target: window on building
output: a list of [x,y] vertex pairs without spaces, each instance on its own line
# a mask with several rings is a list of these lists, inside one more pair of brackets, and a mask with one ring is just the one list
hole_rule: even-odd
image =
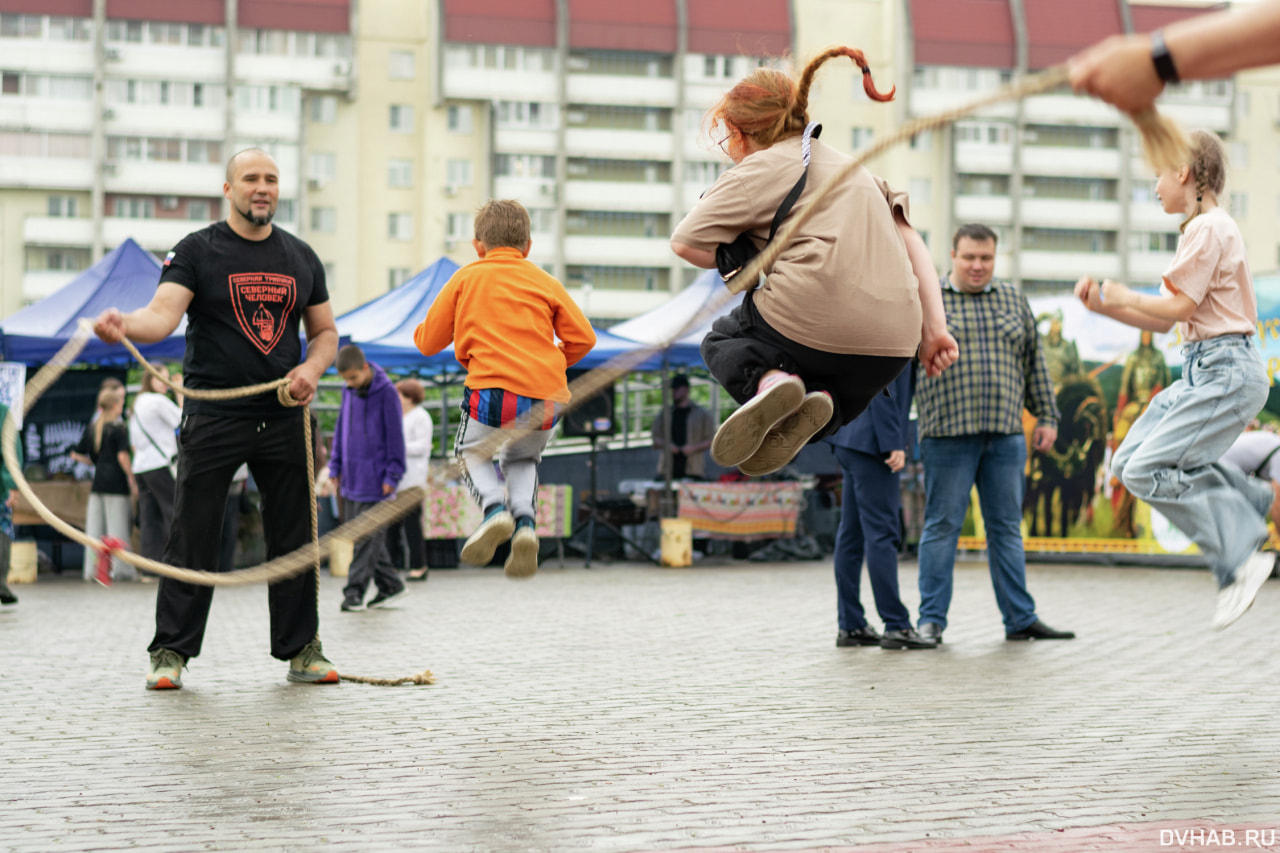
[[1230,167],[1236,169],[1245,169],[1249,168],[1249,144],[1245,141],[1235,141],[1230,144],[1229,153]]
[[453,188],[468,187],[473,186],[473,162],[468,159],[448,159],[446,170],[446,185]]
[[281,222],[293,223],[297,221],[295,200],[290,198],[282,198],[278,200],[275,216],[275,220]]
[[388,238],[395,241],[411,241],[413,237],[413,215],[409,213],[388,213]]
[[0,37],[11,38],[42,38],[43,17],[39,15],[6,14],[0,14]]
[[910,149],[925,152],[932,150],[933,134],[932,130],[927,132],[919,133],[910,137],[909,144]]
[[909,182],[909,197],[913,203],[932,204],[932,182],[930,178],[912,178]]
[[388,290],[395,289],[403,285],[412,275],[412,269],[405,267],[394,267],[388,269]]
[[332,181],[336,175],[336,154],[331,152],[313,152],[309,155],[308,168],[308,178],[313,181],[322,184]]
[[538,155],[500,154],[495,157],[495,175],[502,177],[533,178],[554,178],[556,161],[554,156]]
[[727,164],[714,161],[685,161],[685,182],[698,186],[709,186],[726,170]]
[[336,232],[337,219],[336,214],[336,208],[330,207],[315,206],[310,209],[310,231],[328,234]]
[[460,134],[469,134],[473,132],[473,119],[474,109],[469,105],[449,105],[447,109],[447,127],[450,132]]
[[1128,239],[1129,251],[1133,253],[1144,254],[1164,254],[1176,251],[1179,233],[1165,232],[1131,232]]
[[389,128],[392,133],[409,134],[414,132],[414,107],[407,105],[400,105],[392,104],[389,109]]
[[1230,195],[1230,205],[1229,210],[1232,216],[1238,219],[1248,218],[1248,192],[1232,192]]
[[404,80],[412,80],[415,76],[415,54],[410,51],[390,51],[389,56],[389,79]]
[[155,215],[155,199],[145,198],[117,197],[114,201],[114,216],[121,218],[140,219],[152,219]]
[[52,195],[48,197],[48,217],[68,217],[73,218],[77,216],[78,199],[74,196],[62,195]]
[[213,206],[211,202],[207,200],[190,200],[187,206],[187,219],[192,221],[201,222],[209,222],[214,218],[213,213]]
[[329,95],[311,95],[310,100],[310,116],[312,123],[331,124],[336,123],[337,97]]
[[874,137],[874,129],[869,127],[852,127],[851,146],[854,151],[859,151],[871,145]]
[[48,39],[55,41],[89,41],[92,36],[92,28],[91,21],[87,18],[55,16],[50,16],[48,20]]
[[957,175],[957,194],[967,196],[1009,196],[1010,186],[1009,176],[1003,175],[963,174]]
[[408,159],[390,159],[388,163],[388,186],[394,188],[410,188],[414,185],[412,175],[413,169],[413,161]]
[[473,215],[469,213],[452,212],[447,215],[446,226],[446,240],[452,242],[463,243],[472,239],[474,235]]

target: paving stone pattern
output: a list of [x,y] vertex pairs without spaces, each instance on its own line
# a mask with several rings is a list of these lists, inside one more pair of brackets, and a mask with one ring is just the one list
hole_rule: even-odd
[[[341,581],[322,578],[322,635],[328,655],[347,673],[393,677],[431,668],[439,681],[426,687],[292,685],[268,651],[266,591],[259,587],[217,591],[203,655],[192,661],[180,692],[143,690],[156,587],[137,583],[106,589],[59,577],[16,588],[21,604],[0,611],[0,850],[27,853],[103,850],[420,850],[459,853],[718,851],[1224,850],[1206,833],[1233,829],[1235,849],[1280,849],[1280,580],[1266,583],[1252,612],[1225,633],[1210,631],[1214,586],[1204,571],[1035,564],[1030,584],[1045,622],[1080,633],[1073,642],[1006,643],[983,562],[960,563],[945,646],[933,652],[837,647],[831,562],[769,565],[724,561],[681,571],[631,564],[546,566],[532,582],[511,582],[494,570],[437,571],[396,609],[340,614]],[[903,594],[915,612],[915,566],[902,571]]]

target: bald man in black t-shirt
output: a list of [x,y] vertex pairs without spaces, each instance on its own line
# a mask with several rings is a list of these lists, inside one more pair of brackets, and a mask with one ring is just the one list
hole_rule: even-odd
[[[230,159],[223,191],[231,206],[228,219],[186,236],[166,258],[156,294],[147,306],[127,314],[109,308],[95,321],[95,332],[109,344],[127,337],[138,343],[153,343],[170,335],[187,315],[184,385],[191,389],[225,389],[290,378],[289,393],[300,405],[312,401],[320,375],[334,362],[338,338],[322,265],[311,248],[298,238],[271,225],[279,194],[279,169],[271,157],[259,149],[247,149]],[[262,492],[268,560],[294,550],[309,542],[312,486],[307,475],[302,409],[282,407],[272,393],[226,401],[184,399],[174,523],[163,558],[166,563],[206,571],[218,571],[224,500],[237,467],[247,463]],[[290,662],[289,681],[312,683],[337,683],[339,674],[323,654],[319,639],[315,572],[309,571],[269,585],[271,655]],[[200,652],[213,588],[165,579],[159,585],[148,689],[179,688],[183,666]],[[305,361],[299,336],[300,324],[305,325],[307,340]]]

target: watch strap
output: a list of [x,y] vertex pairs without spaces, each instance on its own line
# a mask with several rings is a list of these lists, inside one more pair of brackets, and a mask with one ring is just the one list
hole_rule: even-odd
[[1172,56],[1165,42],[1163,35],[1160,30],[1155,30],[1150,34],[1151,44],[1151,57],[1156,73],[1160,80],[1166,83],[1177,83],[1180,79]]

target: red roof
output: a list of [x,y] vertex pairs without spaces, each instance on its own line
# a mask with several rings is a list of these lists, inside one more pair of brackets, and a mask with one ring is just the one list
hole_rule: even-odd
[[[791,41],[791,18],[788,0],[686,0],[688,12],[688,50],[695,53],[736,54],[779,56],[789,52]],[[617,0],[569,0],[571,48],[673,53],[677,44],[676,0],[648,0],[644,2],[621,2]],[[556,0],[445,0],[445,41],[554,47],[556,43]]]
[[[916,65],[1012,68],[1016,65],[1016,40],[1009,0],[909,0]],[[1028,34],[1028,64],[1030,69],[1037,70],[1061,63],[1082,49],[1108,36],[1124,32],[1120,5],[1126,0],[1023,0]],[[1135,31],[1146,32],[1177,20],[1200,14],[1212,7],[1140,5],[1129,3]]]
[[[293,30],[311,32],[349,33],[349,0],[238,0],[238,22],[240,27]],[[225,25],[225,0],[107,0],[106,15],[108,19],[138,20],[215,25]],[[0,12],[93,17],[93,0],[0,0]]]

